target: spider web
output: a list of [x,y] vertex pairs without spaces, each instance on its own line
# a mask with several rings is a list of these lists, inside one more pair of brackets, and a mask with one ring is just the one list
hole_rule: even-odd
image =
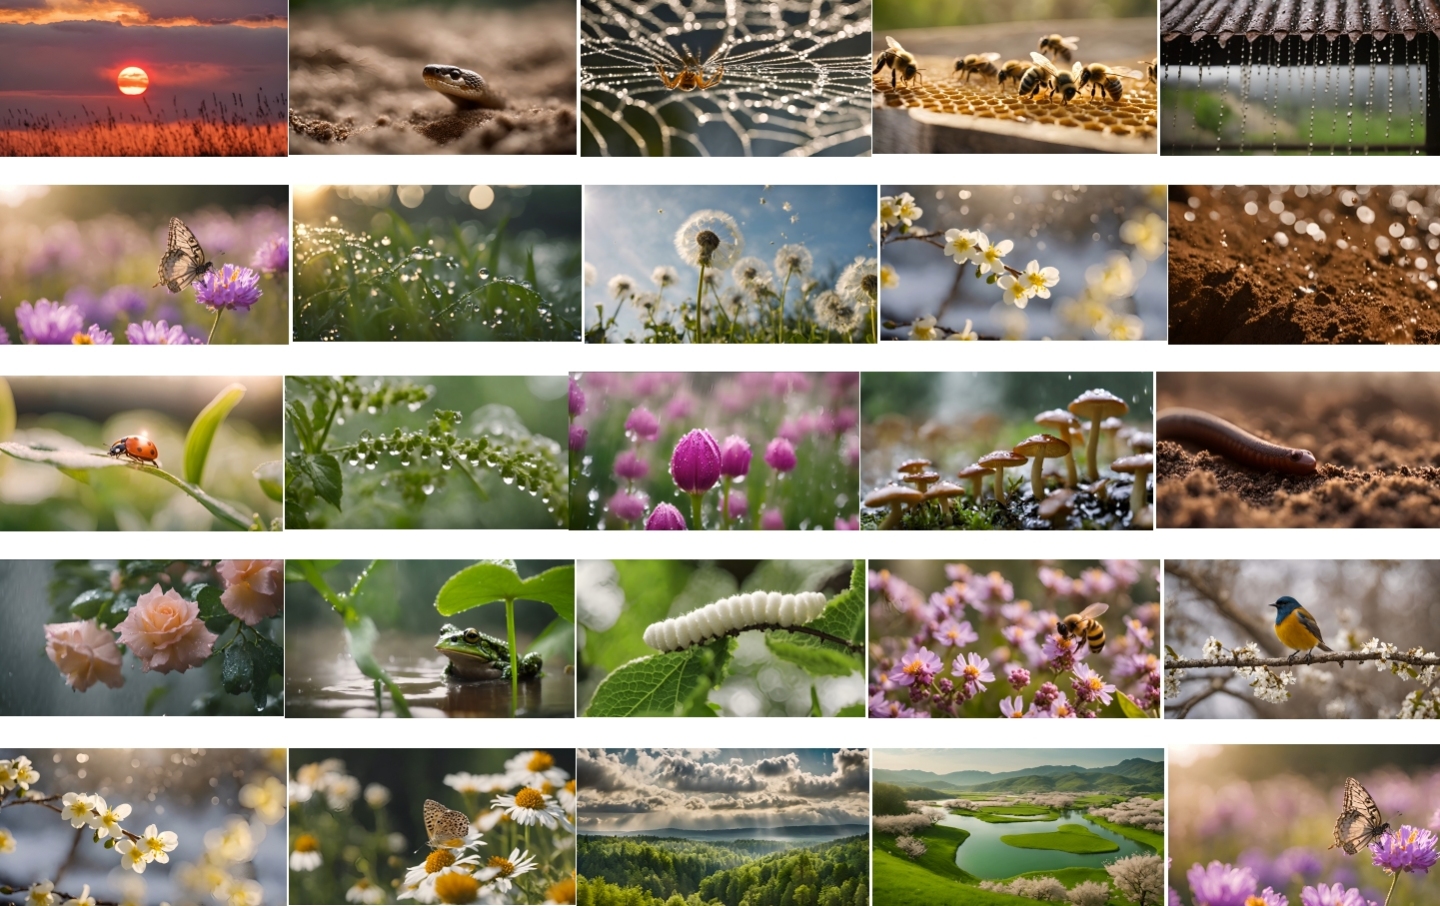
[[[581,89],[582,153],[591,156],[856,156],[870,153],[870,0],[584,0],[582,7]],[[688,92],[664,87],[657,64],[672,81],[687,66],[710,81],[723,65],[723,74],[713,87]]]

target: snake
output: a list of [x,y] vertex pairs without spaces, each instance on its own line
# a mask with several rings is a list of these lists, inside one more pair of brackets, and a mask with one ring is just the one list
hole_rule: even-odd
[[422,76],[426,86],[448,98],[459,108],[468,109],[481,107],[498,109],[505,107],[505,101],[489,87],[481,75],[473,71],[447,64],[429,64],[424,67]]

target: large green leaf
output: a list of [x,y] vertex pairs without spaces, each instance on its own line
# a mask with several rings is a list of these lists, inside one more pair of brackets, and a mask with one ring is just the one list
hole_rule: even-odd
[[[813,675],[845,676],[864,669],[864,664],[860,654],[835,643],[811,635],[774,631],[766,634],[766,645],[777,657],[795,664]],[[850,586],[828,602],[820,616],[806,625],[811,628],[857,644],[863,643],[865,608],[865,585],[864,561],[854,561]]]
[[439,591],[435,603],[436,610],[446,617],[497,601],[523,599],[546,603],[569,622],[574,621],[574,565],[558,566],[527,579],[521,579],[512,560],[484,560],[464,569],[452,576]]
[[185,480],[197,485],[201,482],[207,458],[216,432],[230,412],[243,398],[247,388],[237,383],[232,383],[221,390],[211,402],[205,406],[192,422],[185,438],[183,471]]
[[688,712],[698,693],[717,683],[729,658],[729,639],[721,639],[708,644],[637,659],[615,669],[598,686],[585,714],[589,716],[674,716]]

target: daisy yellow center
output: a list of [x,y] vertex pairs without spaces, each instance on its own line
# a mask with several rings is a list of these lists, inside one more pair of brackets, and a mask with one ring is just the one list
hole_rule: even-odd
[[307,834],[303,834],[295,839],[294,852],[315,852],[319,850],[320,846],[319,841],[313,835]]
[[542,783],[540,789],[543,794],[553,794],[556,788],[549,781]]
[[978,680],[980,673],[979,668],[973,665],[967,665],[964,669],[964,674],[967,680]]
[[574,878],[565,878],[550,886],[547,892],[549,901],[557,903],[569,903],[575,899],[576,889],[576,882]]
[[490,858],[487,863],[487,867],[497,869],[500,877],[508,877],[515,871],[515,865],[511,861],[497,855]]
[[564,784],[564,789],[568,792],[572,794],[576,793],[576,782],[573,778]]
[[454,863],[456,858],[452,853],[445,849],[440,849],[431,852],[424,863],[427,874],[434,874],[448,867]]
[[530,771],[539,772],[551,769],[554,765],[554,760],[553,756],[546,752],[537,751],[532,756],[529,761],[527,766]]
[[1250,895],[1245,901],[1244,906],[1267,906],[1267,905],[1264,899],[1255,895]]
[[536,810],[543,809],[545,802],[545,798],[543,794],[532,788],[526,787],[517,792],[514,798],[516,806],[520,808]]
[[1094,691],[1098,691],[1103,687],[1103,683],[1100,677],[1096,676],[1092,676],[1087,681],[1089,688]]
[[367,889],[371,886],[368,879],[362,877],[355,882],[354,887],[363,890]]
[[917,660],[906,664],[903,668],[903,672],[910,675],[915,675],[923,672],[924,668],[923,662]]
[[478,892],[479,882],[469,875],[454,873],[450,873],[437,877],[435,885],[435,894],[442,903],[451,904],[464,904],[473,902]]

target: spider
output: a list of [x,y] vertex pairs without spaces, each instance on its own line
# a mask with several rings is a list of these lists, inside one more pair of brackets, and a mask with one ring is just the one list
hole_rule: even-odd
[[717,65],[716,70],[712,76],[706,77],[702,64],[689,52],[685,54],[683,67],[672,77],[667,74],[661,63],[657,62],[656,67],[662,82],[667,88],[688,91],[709,89],[720,82],[724,74],[723,63]]

